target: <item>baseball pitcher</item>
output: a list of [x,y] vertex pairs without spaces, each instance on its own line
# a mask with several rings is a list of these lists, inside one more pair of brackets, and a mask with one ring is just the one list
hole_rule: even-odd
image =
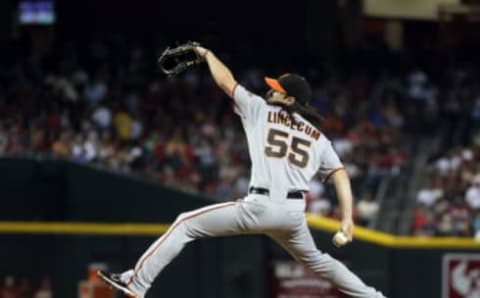
[[329,140],[319,129],[321,118],[308,105],[312,95],[310,86],[304,78],[296,74],[284,74],[277,79],[264,78],[270,89],[264,99],[250,92],[237,82],[230,71],[211,51],[196,44],[192,49],[208,66],[214,81],[232,100],[235,112],[240,118],[246,135],[252,165],[249,192],[243,200],[212,205],[193,211],[180,214],[167,232],[150,246],[132,269],[120,274],[112,274],[99,271],[99,275],[105,282],[122,291],[129,297],[143,298],[159,273],[178,255],[186,244],[198,238],[250,234],[264,234],[278,243],[296,259],[324,279],[329,280],[344,293],[352,297],[365,298],[384,297],[381,293],[366,285],[353,273],[341,263],[317,249],[308,227],[305,215],[305,194],[308,190],[308,183],[318,171],[325,180],[332,179],[341,207],[342,217],[340,229],[347,243],[351,241],[354,227],[352,219],[352,196],[349,178]]

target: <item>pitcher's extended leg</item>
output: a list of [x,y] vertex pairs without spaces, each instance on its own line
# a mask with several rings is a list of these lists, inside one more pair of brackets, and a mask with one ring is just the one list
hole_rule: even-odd
[[318,274],[324,279],[328,280],[334,284],[342,292],[356,298],[380,298],[384,296],[373,288],[366,285],[352,272],[344,265],[340,262],[336,260],[326,253],[322,253],[317,249],[305,220],[298,228],[290,232],[282,232],[282,234],[268,234],[272,239],[278,243],[292,255],[295,259],[308,267],[309,269]]
[[127,273],[131,276],[125,279],[129,288],[142,298],[150,287],[155,278],[163,269],[167,265],[178,255],[186,244],[198,238],[240,234],[245,229],[242,224],[239,215],[242,203],[232,202],[208,206],[194,211],[180,214],[165,234],[152,244],[136,264],[134,272]]

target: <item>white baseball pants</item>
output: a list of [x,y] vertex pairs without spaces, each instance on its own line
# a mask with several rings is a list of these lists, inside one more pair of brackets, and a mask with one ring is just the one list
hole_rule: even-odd
[[139,298],[143,298],[157,276],[181,251],[186,244],[198,238],[250,234],[265,234],[278,243],[296,259],[323,278],[333,283],[340,291],[353,297],[364,298],[384,297],[381,293],[363,283],[357,276],[338,261],[317,249],[308,227],[304,211],[305,204],[303,200],[286,200],[281,203],[271,201],[268,196],[251,194],[242,201],[224,203],[212,205],[193,211],[180,214],[167,232],[163,235],[150,246],[137,263],[134,270],[129,270],[122,274],[122,279]]

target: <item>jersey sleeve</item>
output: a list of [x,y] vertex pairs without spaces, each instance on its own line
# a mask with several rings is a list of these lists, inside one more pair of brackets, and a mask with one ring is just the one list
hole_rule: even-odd
[[252,93],[246,89],[241,85],[237,84],[234,88],[233,92],[234,108],[235,113],[244,118],[251,119],[256,119],[259,112],[262,108],[266,106],[265,100],[259,96]]
[[344,169],[344,167],[333,147],[330,141],[327,140],[325,143],[325,147],[320,156],[321,161],[320,165],[319,172],[322,178],[322,182],[326,183],[332,175],[339,170]]

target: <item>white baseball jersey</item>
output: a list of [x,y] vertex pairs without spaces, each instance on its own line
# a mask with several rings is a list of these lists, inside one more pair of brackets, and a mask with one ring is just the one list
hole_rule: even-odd
[[357,276],[341,263],[318,250],[308,228],[304,212],[304,200],[286,200],[288,191],[308,190],[307,183],[318,170],[326,178],[342,165],[327,138],[301,116],[293,115],[297,121],[293,123],[282,112],[280,107],[270,106],[260,97],[250,93],[244,87],[237,85],[233,92],[236,113],[240,115],[247,137],[252,164],[251,186],[269,189],[269,195],[259,194],[250,194],[242,200],[211,205],[197,210],[181,213],[165,234],[158,239],[146,250],[133,269],[126,271],[119,276],[120,282],[105,279],[112,285],[128,294],[139,298],[143,298],[157,276],[180,252],[186,244],[198,238],[250,234],[265,234],[285,248],[290,254],[324,279],[331,281],[342,292],[352,297],[361,298],[385,298],[381,293],[363,283]]
[[232,93],[235,105],[235,112],[240,116],[246,135],[252,164],[251,181],[251,186],[269,189],[272,198],[285,199],[287,192],[298,190],[309,191],[308,183],[319,170],[325,181],[336,170],[344,167],[341,162],[327,137],[320,132],[317,128],[299,114],[294,113],[295,123],[291,121],[287,113],[277,106],[267,104],[263,98],[248,91],[242,85],[237,85]]

